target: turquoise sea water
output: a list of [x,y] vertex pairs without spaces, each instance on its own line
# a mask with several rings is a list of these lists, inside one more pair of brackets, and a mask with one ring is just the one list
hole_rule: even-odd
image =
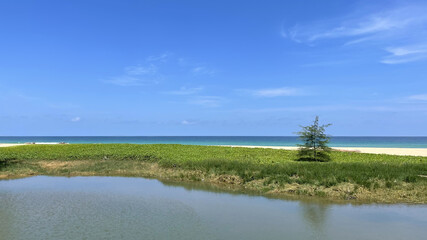
[[[295,146],[301,141],[295,136],[22,136],[18,137],[4,136],[0,136],[0,143],[14,143],[37,142],[56,142],[79,143],[122,143],[145,144],[179,144],[202,145],[243,145],[266,146]],[[339,136],[331,138],[330,146],[335,147],[362,147],[417,148],[427,148],[427,137],[352,137]]]

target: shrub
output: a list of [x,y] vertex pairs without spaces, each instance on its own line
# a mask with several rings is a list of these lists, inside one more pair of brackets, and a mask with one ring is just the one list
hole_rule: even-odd
[[325,134],[325,128],[332,124],[319,125],[319,119],[317,115],[312,125],[306,126],[302,126],[302,131],[297,133],[300,137],[300,139],[305,143],[297,146],[301,147],[300,148],[298,153],[299,161],[317,161],[322,162],[331,161],[330,154],[331,149],[326,145],[329,141],[330,137]]

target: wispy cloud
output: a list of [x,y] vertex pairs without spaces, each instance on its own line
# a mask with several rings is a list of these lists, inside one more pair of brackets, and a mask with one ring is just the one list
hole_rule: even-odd
[[356,11],[348,16],[316,22],[312,22],[304,25],[298,24],[284,32],[280,32],[281,36],[299,43],[304,43],[310,46],[316,46],[321,44],[326,41],[335,40],[333,44],[348,46],[359,44],[370,44],[379,48],[377,49],[385,49],[393,55],[384,57],[380,62],[387,64],[394,64],[421,60],[426,58],[425,47],[427,44],[427,13],[427,4],[408,4],[392,7],[384,10],[383,6],[380,11],[362,14]]
[[182,122],[181,120],[181,124],[184,125],[193,125],[197,123],[194,121],[183,120]]
[[417,95],[412,95],[408,97],[406,98],[410,100],[421,101],[427,101],[427,94],[419,94]]
[[166,63],[171,57],[172,53],[166,52],[159,55],[153,55],[146,58],[144,64],[138,64],[125,67],[122,75],[112,77],[104,82],[113,84],[119,86],[127,87],[134,86],[141,86],[145,85],[158,84],[164,77],[160,70],[160,66],[164,67]]
[[280,31],[280,35],[284,38],[288,38],[288,34],[284,28],[282,27]]
[[280,87],[282,88],[278,88],[260,89],[254,90],[242,89],[237,91],[247,93],[256,97],[275,97],[294,96],[303,95],[303,91],[301,89],[285,87]]
[[190,73],[195,76],[203,76],[201,75],[208,76],[214,76],[217,72],[217,70],[216,70],[207,64],[198,62],[187,58],[178,58],[177,61],[178,65]]
[[[204,64],[191,62],[186,59],[177,57],[173,53],[168,52],[158,55],[148,56],[143,63],[138,64],[125,67],[122,74],[117,76],[111,77],[103,82],[125,87],[134,86],[142,86],[146,85],[157,84],[165,80],[170,76],[178,77],[183,76],[196,78],[196,76],[212,76],[216,74],[216,70]],[[180,92],[183,94],[183,90]],[[175,94],[179,94],[177,91]]]
[[126,74],[129,75],[136,75],[134,76],[142,75],[152,74],[150,75],[157,74],[158,68],[157,66],[153,64],[149,64],[148,66],[144,66],[140,65],[126,67],[125,70]]
[[190,104],[199,105],[205,107],[218,107],[222,105],[222,104],[225,100],[224,98],[216,96],[199,96],[195,97],[189,101]]
[[190,95],[198,93],[204,89],[202,87],[192,88],[182,87],[178,90],[168,91],[164,92],[165,94],[178,95]]
[[215,74],[216,72],[216,71],[207,67],[203,66],[198,66],[193,68],[192,67],[191,72],[195,75],[207,75],[211,76]]
[[347,111],[370,112],[414,112],[427,111],[427,107],[419,106],[391,106],[371,105],[367,106],[347,105],[319,105],[317,106],[303,106],[293,107],[273,108],[251,109],[241,109],[236,111],[241,112],[257,113],[276,112],[333,112]]
[[169,52],[165,52],[165,53],[158,55],[153,55],[146,58],[146,61],[149,62],[165,62],[172,57],[173,54]]
[[397,7],[383,11],[376,12],[364,15],[360,15],[356,17],[352,16],[346,16],[341,19],[330,19],[316,23],[311,23],[308,25],[296,25],[288,30],[287,36],[291,39],[297,42],[313,42],[328,39],[353,37],[353,43],[361,42],[374,39],[367,37],[379,34],[387,34],[389,38],[399,34],[411,27],[421,27],[427,22],[427,16],[424,14],[427,6],[416,6],[404,6]]
[[303,67],[318,67],[333,66],[342,65],[350,63],[350,60],[349,60],[345,59],[347,60],[330,61],[326,61],[314,62],[301,65]]
[[[74,110],[80,108],[80,106],[74,103],[70,102],[64,102],[63,99],[50,99],[45,96],[40,97],[38,96],[30,95],[26,92],[19,90],[13,89],[15,90],[8,90],[7,88],[3,88],[0,97],[0,102],[4,104],[9,104],[10,101],[23,104],[27,106],[32,106],[31,109],[39,108],[54,109],[58,110],[61,109]],[[20,109],[15,109],[18,111]]]
[[421,46],[409,46],[392,48],[388,48],[385,50],[391,54],[387,56],[380,62],[387,64],[396,64],[410,62],[416,61],[427,58],[427,45],[423,45]]
[[124,68],[124,74],[120,76],[113,77],[106,81],[107,82],[115,85],[127,87],[130,86],[139,86],[151,84],[157,84],[161,80],[162,76],[158,71],[158,67],[154,64],[143,65],[139,64],[138,65],[130,66]]
[[81,118],[79,117],[75,117],[70,120],[73,122],[77,122],[81,120]]
[[145,85],[149,82],[153,82],[150,80],[148,80],[134,77],[126,76],[117,76],[119,77],[114,77],[109,80],[105,81],[107,82],[115,85],[124,87],[135,86],[140,86]]

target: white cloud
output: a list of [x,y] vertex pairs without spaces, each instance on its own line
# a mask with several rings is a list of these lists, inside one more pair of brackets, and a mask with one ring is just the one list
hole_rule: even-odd
[[171,58],[172,54],[168,52],[159,55],[155,55],[147,57],[144,64],[139,64],[125,67],[122,75],[113,77],[104,81],[115,85],[128,87],[129,86],[140,86],[153,84],[157,84],[163,79],[163,75],[160,70],[160,67],[164,68],[167,67],[167,60]]
[[203,75],[212,76],[216,74],[217,72],[216,70],[212,68],[207,66],[206,64],[198,62],[185,58],[178,58],[177,60],[177,64],[184,70],[188,71],[195,76]]
[[295,96],[302,95],[302,91],[300,89],[294,88],[283,87],[281,88],[259,89],[257,90],[238,90],[241,91],[246,92],[254,96],[259,97],[276,97],[291,96]]
[[288,34],[284,28],[282,27],[280,31],[280,35],[284,38],[288,38]]
[[[289,36],[298,42],[312,42],[326,39],[350,37],[362,37],[371,36],[377,34],[388,34],[388,37],[392,37],[400,34],[409,28],[418,27],[422,27],[427,21],[427,17],[425,14],[426,6],[409,6],[401,6],[390,9],[354,17],[354,15],[345,17],[341,19],[331,19],[316,23],[311,23],[307,25],[296,25],[289,30]],[[360,38],[358,42],[362,41]]]
[[358,38],[354,40],[351,40],[345,43],[344,46],[348,46],[358,44],[365,42],[367,42],[373,39],[374,38],[370,36],[368,37],[364,37]]
[[192,125],[196,123],[196,122],[185,120],[181,121],[181,124],[184,125]]
[[218,107],[222,104],[224,100],[222,97],[214,96],[199,96],[190,100],[189,103],[202,106],[205,107]]
[[79,117],[75,117],[70,120],[73,122],[77,122],[81,120],[81,118]]
[[129,66],[124,68],[124,74],[120,76],[113,77],[106,81],[107,82],[116,85],[125,87],[132,86],[139,86],[153,84],[157,84],[162,79],[162,75],[158,71],[158,67],[153,64],[148,64],[147,66],[139,65]]
[[134,86],[141,86],[151,84],[156,84],[160,81],[158,79],[152,78],[145,78],[128,76],[124,75],[125,76],[115,77],[107,81],[108,82],[112,84],[125,87]]
[[148,75],[146,74],[152,75],[156,74],[158,67],[153,64],[149,64],[151,65],[145,66],[139,65],[126,67],[125,69],[125,73],[128,75]]
[[317,106],[306,106],[292,107],[274,108],[252,109],[242,109],[237,111],[248,113],[256,113],[279,112],[333,112],[348,111],[371,112],[414,112],[427,111],[427,107],[419,106],[386,106],[376,105],[378,106],[372,105],[366,106],[360,105],[362,106],[352,105],[319,105]]
[[[325,41],[332,40],[340,40],[344,42],[344,46],[348,47],[358,44],[371,44],[371,46],[385,49],[392,54],[383,58],[380,62],[387,64],[395,64],[422,60],[427,58],[424,46],[427,46],[427,13],[427,4],[407,4],[398,6],[386,7],[381,7],[381,11],[361,14],[361,11],[356,11],[350,15],[339,18],[329,19],[319,22],[312,22],[303,25],[297,24],[281,35],[298,43],[304,43],[310,46],[316,46]],[[342,42],[335,41],[334,44],[342,45]],[[403,46],[405,47],[388,47],[391,45]],[[418,46],[416,47],[406,47],[408,46]]]
[[423,101],[427,101],[427,94],[420,94],[418,95],[413,95],[408,97],[409,100]]
[[427,45],[423,45],[425,46],[409,46],[390,48],[388,48],[385,50],[391,54],[387,56],[380,62],[387,64],[395,64],[402,63],[411,62],[427,58]]
[[404,56],[412,54],[425,53],[427,52],[427,47],[423,47],[425,46],[421,47],[410,47],[402,48],[404,47],[398,48],[388,48],[387,51],[388,51],[394,55],[397,56]]
[[146,61],[149,62],[166,62],[172,55],[173,54],[169,52],[165,52],[165,53],[158,55],[153,55],[146,58]]
[[190,95],[195,94],[203,90],[203,87],[191,88],[182,87],[178,90],[164,92],[165,94],[178,95]]
[[215,70],[208,68],[204,66],[197,66],[199,67],[195,67],[191,70],[194,75],[209,75],[211,76],[215,74],[216,72]]
[[[122,75],[114,76],[104,81],[104,82],[120,86],[139,86],[157,84],[165,79],[165,76],[180,76],[184,73],[191,74],[195,77],[200,75],[207,76],[213,76],[216,72],[215,70],[208,67],[203,64],[192,63],[185,59],[176,57],[171,53],[167,52],[159,55],[150,56],[146,58],[144,63],[125,67]],[[171,92],[169,94],[184,94],[184,90]],[[192,91],[197,91],[197,89],[192,89]]]

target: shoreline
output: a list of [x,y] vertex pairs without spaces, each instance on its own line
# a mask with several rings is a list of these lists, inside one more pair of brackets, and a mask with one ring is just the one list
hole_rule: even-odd
[[27,145],[25,144],[20,144],[6,143],[0,143],[0,147],[11,147],[16,146]]
[[[385,154],[389,155],[410,156],[420,156],[427,157],[427,148],[386,148],[366,147],[332,147],[332,150],[347,152],[365,153],[374,154]],[[265,146],[233,145],[219,145],[226,147],[233,147],[256,148],[278,149],[287,150],[298,150],[299,147],[289,147],[283,146],[285,147],[273,146]]]
[[69,143],[53,142],[31,142],[29,143],[0,143],[0,147],[10,147],[17,146],[34,145],[56,145],[63,144],[67,144]]
[[[332,147],[333,150],[345,152],[370,153],[368,154],[385,154],[389,155],[410,156],[418,156],[427,157],[427,148],[392,148],[370,147]],[[243,145],[211,145],[213,146],[230,147],[253,148],[266,148],[271,149],[292,150],[298,150],[298,147],[286,146],[265,146]],[[56,145],[64,143],[50,142],[38,142],[34,143],[0,143],[0,147],[11,147],[15,146],[36,145]]]

